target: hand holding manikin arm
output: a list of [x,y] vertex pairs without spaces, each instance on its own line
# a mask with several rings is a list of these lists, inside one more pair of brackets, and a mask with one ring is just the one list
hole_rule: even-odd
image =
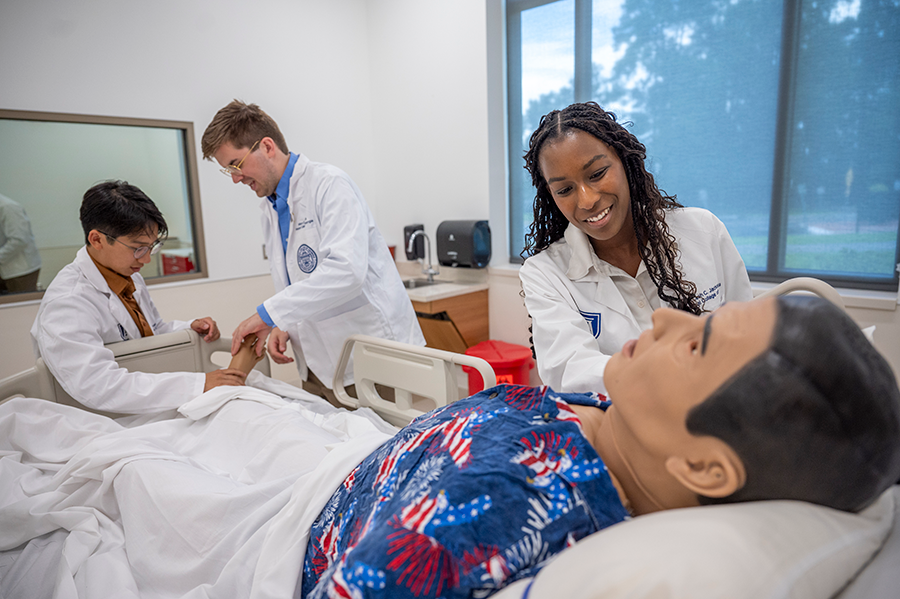
[[[272,328],[264,322],[257,312],[252,315],[252,316],[242,321],[234,331],[232,335],[232,345],[231,352],[233,356],[237,354],[243,342],[247,337],[252,335],[265,341],[265,340]],[[255,345],[257,356],[261,357],[265,347],[265,342]]]

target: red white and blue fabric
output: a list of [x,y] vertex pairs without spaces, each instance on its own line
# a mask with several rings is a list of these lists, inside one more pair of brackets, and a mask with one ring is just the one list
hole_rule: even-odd
[[594,406],[605,410],[611,404],[596,394],[559,394],[548,388],[500,385],[418,418],[365,459],[339,487],[312,527],[304,567],[301,596],[313,598],[485,597],[517,579],[532,576],[557,553],[586,536],[629,517],[599,456],[584,436],[579,419],[569,404]]

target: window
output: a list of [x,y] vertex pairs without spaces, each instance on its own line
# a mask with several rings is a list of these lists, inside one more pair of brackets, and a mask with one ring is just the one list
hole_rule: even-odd
[[900,0],[717,0],[682,2],[667,0],[507,0],[511,260],[518,261],[532,213],[533,192],[522,158],[530,135],[542,115],[575,101],[595,100],[627,123],[648,149],[648,167],[663,190],[676,196],[682,204],[710,209],[726,224],[754,280],[778,281],[795,276],[815,276],[838,286],[896,290],[900,209],[900,13]]
[[190,122],[6,110],[0,110],[0,139],[4,142],[0,151],[0,195],[6,196],[5,204],[17,203],[30,225],[40,263],[36,291],[0,294],[0,304],[38,299],[59,271],[73,260],[85,241],[79,217],[79,211],[84,193],[93,185],[106,179],[122,179],[138,187],[152,199],[166,219],[169,233],[164,246],[140,272],[149,284],[207,277],[192,125]]

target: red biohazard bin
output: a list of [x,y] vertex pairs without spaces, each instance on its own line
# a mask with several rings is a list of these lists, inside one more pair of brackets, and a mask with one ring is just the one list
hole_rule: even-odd
[[[516,384],[527,385],[529,381],[529,372],[534,366],[531,350],[526,347],[495,340],[486,340],[467,349],[465,354],[485,359],[492,367],[496,376],[497,384]],[[483,381],[479,372],[471,367],[463,366],[463,370],[468,374],[468,391],[470,395],[483,390]]]

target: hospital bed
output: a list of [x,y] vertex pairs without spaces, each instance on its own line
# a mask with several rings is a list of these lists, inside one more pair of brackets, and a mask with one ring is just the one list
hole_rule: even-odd
[[[900,507],[900,487],[896,486],[862,514],[847,514],[796,502],[767,502],[675,510],[634,519],[592,535],[560,554],[536,578],[517,582],[493,596],[503,599],[552,597],[748,597],[796,597],[852,599],[894,597],[900,585],[900,519],[893,516]],[[266,498],[292,492],[289,487],[272,492],[271,485],[287,471],[302,471],[292,487],[329,488],[321,482],[322,471],[338,480],[395,428],[362,420],[349,421],[347,415],[375,410],[385,420],[399,427],[432,405],[438,406],[460,398],[458,366],[471,366],[481,373],[487,388],[495,382],[489,365],[477,358],[354,335],[345,343],[334,385],[336,396],[354,413],[323,405],[294,387],[251,373],[266,391],[219,417],[227,439],[234,438],[236,467],[221,460],[209,468],[232,471],[235,479],[257,471],[251,483],[265,487]],[[170,521],[157,515],[128,522],[125,509],[135,502],[145,515],[166,502],[170,488],[176,496],[199,475],[192,471],[181,480],[178,468],[157,477],[123,466],[111,486],[119,493],[138,487],[138,498],[117,495],[127,530],[141,540],[130,545],[127,534],[121,544],[136,572],[140,569],[141,553],[174,553],[182,563],[191,560],[178,552],[180,537],[190,537],[190,551],[205,551],[199,571],[211,563],[224,564],[221,571],[189,593],[177,593],[164,585],[184,579],[185,563],[149,582],[133,574],[142,590],[152,588],[156,596],[215,597],[222,596],[279,597],[289,587],[297,569],[296,538],[305,521],[286,519],[299,509],[293,494],[280,510],[260,516],[259,530],[237,545],[223,542],[229,535],[214,532],[221,519],[227,521],[231,505],[218,509],[214,499],[222,492],[178,502],[182,525],[197,533],[193,536],[179,528],[177,539],[161,532]],[[219,367],[212,356],[230,349],[228,340],[206,345],[191,331],[111,345],[120,364],[150,372],[170,370],[206,371]],[[189,426],[167,422],[146,422],[146,417],[95,420],[83,410],[59,411],[83,428],[105,428],[97,440],[131,434],[133,421],[155,427],[151,437],[135,437],[136,453],[109,457],[110,463],[152,463],[162,443],[179,444]],[[32,369],[0,381],[0,403],[19,394],[77,406],[40,361]],[[6,521],[0,527],[0,596],[27,596],[16,592],[25,579],[23,562],[38,572],[45,553],[26,545],[3,546]],[[336,439],[317,472],[305,471],[309,450],[301,436],[324,433],[291,430],[297,410]],[[56,586],[58,597],[104,596],[110,589],[90,591],[103,567],[113,568],[100,576],[114,579],[120,565],[99,559],[101,566],[85,564],[85,576],[74,575]],[[766,293],[812,291],[842,305],[839,294],[819,281],[793,280]],[[90,473],[91,460],[100,461],[106,445],[99,443],[82,448],[60,471],[74,462]],[[96,554],[115,555],[120,540],[115,536],[83,542]],[[219,405],[215,400],[187,411],[195,427],[212,428],[203,418]],[[0,434],[19,435],[24,445],[35,437],[21,423],[5,428],[0,417]],[[358,399],[350,398],[340,380],[352,364]],[[93,534],[105,526],[100,515],[93,529],[82,524],[71,526],[69,536]],[[273,407],[271,394],[292,398],[291,410]],[[394,404],[378,394],[375,384],[396,388]],[[264,431],[264,441],[238,438],[247,431]],[[44,534],[36,540],[53,547],[58,531]],[[262,374],[268,374],[268,360],[256,366]],[[0,499],[4,491],[4,470],[0,469]],[[192,454],[189,461],[202,461],[210,456]],[[152,545],[159,536],[167,540],[163,547]],[[180,468],[179,458],[165,458]],[[266,454],[262,445],[278,448]],[[61,559],[50,562],[58,571]],[[141,526],[152,529],[141,536]]]

